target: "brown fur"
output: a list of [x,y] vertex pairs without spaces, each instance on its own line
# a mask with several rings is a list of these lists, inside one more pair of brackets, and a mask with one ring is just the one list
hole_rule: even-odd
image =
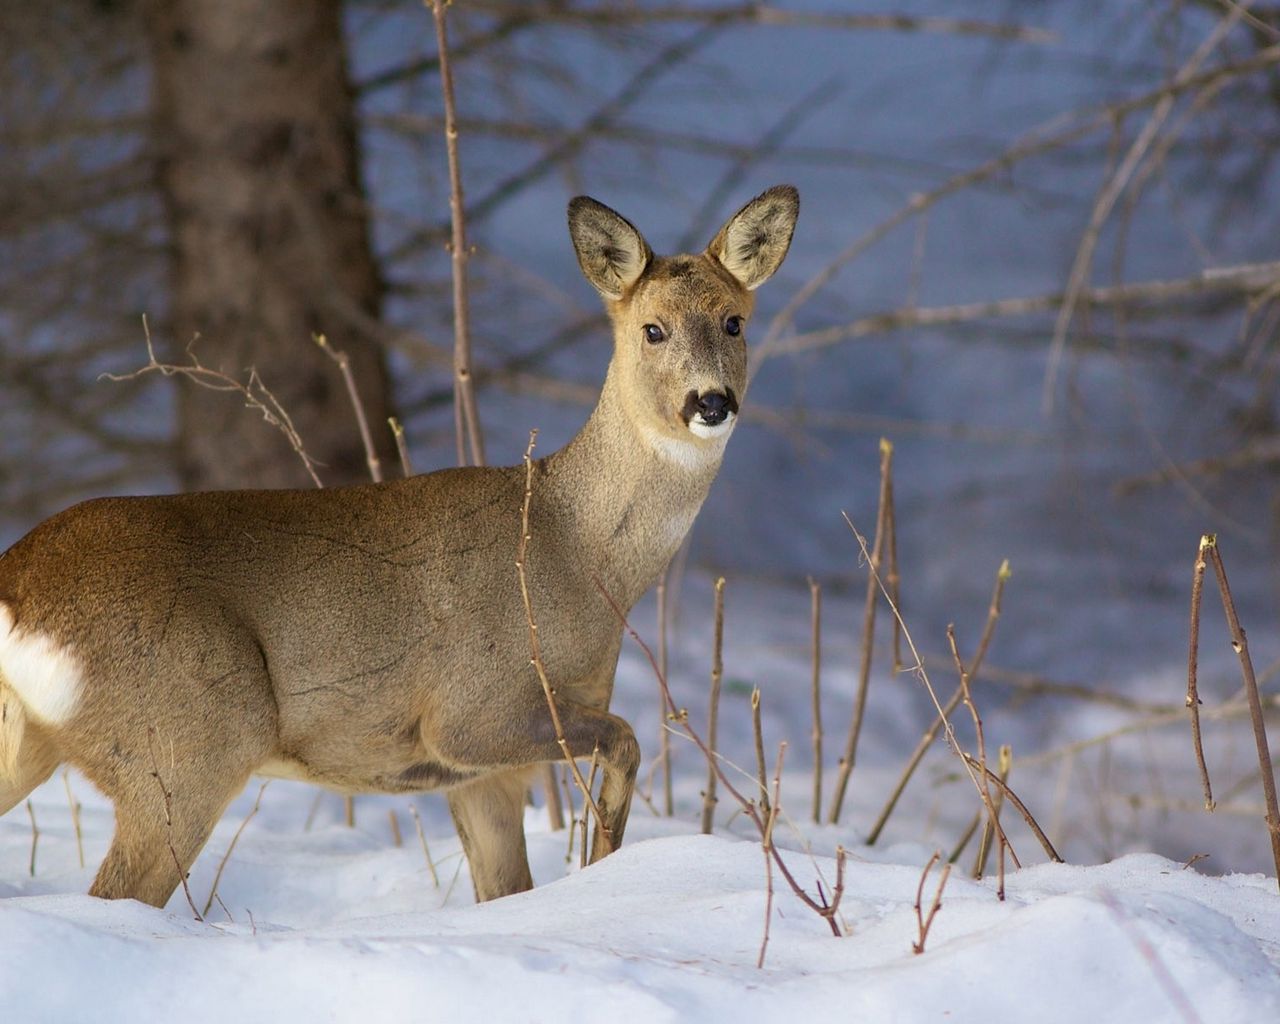
[[[225,807],[255,771],[304,778],[342,792],[401,792],[445,788],[468,857],[478,898],[488,899],[531,887],[522,828],[523,793],[534,766],[561,758],[540,684],[529,662],[529,641],[515,567],[525,470],[513,467],[451,469],[384,484],[315,491],[241,491],[92,500],[48,519],[0,557],[0,606],[13,619],[13,636],[39,634],[75,659],[83,678],[74,712],[62,723],[42,722],[0,675],[0,814],[11,808],[65,760],[81,769],[116,804],[117,834],[90,892],[163,905],[188,869]],[[780,186],[744,207],[702,255],[657,259],[631,224],[591,199],[571,204],[571,230],[584,272],[604,296],[614,326],[615,350],[597,407],[572,443],[535,464],[527,572],[545,660],[570,748],[582,758],[598,748],[604,776],[599,802],[615,846],[624,831],[640,751],[629,725],[607,712],[622,632],[599,587],[627,609],[653,584],[681,542],[719,467],[724,440],[692,436],[685,402],[690,392],[746,392],[746,342],[724,331],[726,317],[750,315],[753,289],[784,257],[797,208],[794,190]],[[723,240],[741,235],[730,265],[751,270],[741,281],[721,261]],[[669,337],[655,346],[643,334],[647,323],[660,324]],[[612,848],[597,828],[593,860]],[[767,267],[748,243],[763,236]]]

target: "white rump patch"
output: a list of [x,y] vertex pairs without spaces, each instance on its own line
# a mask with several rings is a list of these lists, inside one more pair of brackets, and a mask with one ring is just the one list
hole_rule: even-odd
[[59,645],[46,635],[16,628],[9,607],[0,603],[0,673],[9,689],[15,692],[28,714],[44,724],[57,725],[66,722],[73,714],[79,701],[82,682],[82,675],[78,661],[68,649]]

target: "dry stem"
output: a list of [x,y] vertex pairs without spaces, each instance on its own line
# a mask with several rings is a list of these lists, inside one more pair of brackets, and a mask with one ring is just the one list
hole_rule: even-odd
[[1205,549],[1214,544],[1214,538],[1205,534],[1201,539],[1193,572],[1189,634],[1188,672],[1186,702],[1190,717],[1194,751],[1203,789],[1205,810],[1213,811],[1214,803],[1209,775],[1203,749],[1200,719],[1200,705],[1197,684],[1200,611],[1203,579],[1206,566]]
[[543,766],[542,775],[542,782],[546,800],[546,806],[550,828],[554,831],[562,830],[565,826],[564,809],[556,776],[554,765],[549,763]]
[[[909,667],[925,688],[939,716],[948,744],[960,759],[966,773],[981,796],[984,789],[977,776],[978,764],[960,748],[953,729],[930,681],[922,659],[906,624],[902,622],[903,636],[914,662]],[[1050,859],[1058,862],[1062,861],[1028,810],[1007,785],[1002,785],[1005,795],[1019,810],[1040,841]],[[845,512],[844,518],[855,537],[865,558],[868,551],[865,537],[859,533]],[[889,606],[894,615],[901,621],[901,615],[896,605],[890,602]],[[881,591],[888,601],[887,592],[881,582]]]
[[[668,817],[673,816],[673,783],[671,771],[671,755],[670,730],[667,725],[667,709],[660,699],[659,764],[663,777],[663,812]],[[668,615],[666,577],[665,572],[658,582],[656,594],[658,625],[658,653],[660,669],[665,679],[668,663],[667,626]]]
[[[982,832],[973,873],[975,878],[980,878],[984,875],[994,833],[989,821]],[[1000,783],[1007,784],[1012,764],[1012,751],[1010,745],[1004,744],[998,750],[998,773]],[[998,822],[1004,799],[1004,790],[998,788],[993,799],[995,816]],[[1002,899],[1004,894],[1003,875],[1003,844],[1001,850],[1000,883],[997,888]]]
[[[786,745],[786,740],[779,744],[773,783],[774,791],[772,805],[768,800],[767,794],[763,797],[764,803],[765,828],[762,838],[762,849],[766,870],[766,901],[762,940],[757,961],[757,969],[763,969],[769,939],[774,895],[772,870],[773,834],[780,807],[780,784]],[[761,753],[761,786],[765,789],[765,770]],[[758,689],[753,707],[758,710]]]
[[428,844],[420,816],[415,806],[410,803],[409,810],[414,820],[416,829],[432,881],[435,888],[439,889],[440,883],[436,867],[430,854]]
[[262,783],[252,808],[248,815],[243,819],[218,865],[209,895],[203,909],[203,914],[207,915],[217,895],[218,887],[226,865],[240,838],[246,827],[259,811],[263,794],[269,783],[269,780]]
[[[719,782],[740,807],[742,813],[752,821],[763,839],[766,833],[767,825],[754,801],[748,800],[735,786],[722,767],[719,758],[691,725],[687,711],[677,706],[670,691],[666,677],[662,672],[652,650],[629,623],[625,613],[614,598],[597,580],[595,584],[626,632],[644,653],[655,675],[671,718],[697,747],[709,764],[714,766]],[[819,899],[815,900],[799,884],[776,848],[772,846],[771,851],[773,862],[798,899],[827,922],[834,936],[839,938],[841,933],[837,918],[839,907],[844,890],[843,879],[845,852],[842,847],[837,849],[837,878],[831,900],[827,901],[819,883]]]
[[451,238],[450,246],[453,276],[455,421],[459,465],[466,465],[468,449],[471,465],[484,465],[486,460],[472,381],[467,274],[466,267],[469,254],[466,238],[465,210],[458,147],[459,134],[456,115],[453,80],[448,48],[446,17],[442,0],[423,0],[430,5],[436,32],[441,86],[445,110],[445,132],[450,182]]
[[[928,749],[963,698],[964,690],[958,686],[927,729],[913,751],[886,803],[867,838],[867,845],[874,845],[893,812],[903,792]],[[986,622],[973,659],[968,669],[968,675],[971,680],[976,678],[984,660],[1000,615],[1003,590],[1006,583],[1012,576],[1007,559],[1002,562],[998,571]],[[897,608],[896,601],[891,606]]]
[[[964,704],[969,711],[973,722],[978,753],[977,761],[982,781],[981,797],[988,816],[987,829],[994,832],[1002,848],[1011,847],[999,821],[998,811],[992,796],[989,778],[991,774],[987,767],[985,736],[982,721],[973,699],[967,670],[959,653],[953,625],[948,625],[947,636],[955,666],[959,677]],[[998,892],[1000,899],[1004,898],[1003,887]],[[1018,858],[1014,855],[1015,864]]]
[[708,764],[708,774],[705,788],[701,822],[702,834],[710,834],[713,826],[714,807],[717,800],[716,783],[719,770],[715,757],[717,742],[718,708],[723,670],[722,659],[723,635],[723,597],[725,581],[722,576],[715,582],[714,613],[714,631],[708,717],[708,744],[712,757]]
[[762,815],[768,820],[771,816],[771,808],[768,791],[761,716],[761,697],[759,687],[754,687],[751,697],[751,703],[754,739],[760,794],[760,805]]
[[71,788],[69,768],[64,768],[62,775],[70,809],[71,816],[77,847],[79,866],[83,869],[85,865],[82,828],[81,823],[81,805],[75,798]]
[[880,441],[880,483],[877,520],[873,550],[867,558],[868,574],[864,611],[862,647],[858,687],[849,731],[843,755],[839,763],[835,789],[828,817],[830,824],[837,824],[845,797],[849,778],[855,763],[857,746],[865,713],[872,659],[879,570],[886,535],[891,485],[893,445],[883,437]]
[[142,319],[148,358],[147,364],[128,374],[104,374],[104,378],[117,382],[136,379],[150,372],[159,372],[163,377],[183,376],[200,386],[212,391],[239,393],[247,407],[260,413],[266,423],[280,431],[303,463],[305,470],[318,488],[323,485],[315,470],[316,463],[307,453],[290,417],[258,375],[255,369],[249,369],[247,383],[242,383],[220,372],[202,365],[194,351],[194,346],[199,337],[195,336],[186,351],[192,362],[188,365],[162,364],[156,357],[146,315]]
[[32,801],[28,798],[26,801],[26,809],[28,813],[30,821],[32,834],[29,864],[29,875],[34,878],[36,871],[36,861],[38,841],[40,834]]
[[949,862],[943,865],[942,870],[932,903],[926,916],[923,912],[922,908],[924,884],[929,873],[941,857],[940,852],[934,852],[921,874],[914,906],[917,921],[918,937],[912,944],[912,952],[917,955],[924,953],[928,934],[935,917],[941,906],[942,894],[950,874],[951,866]]
[[381,463],[372,438],[363,404],[360,398],[348,356],[344,352],[333,349],[323,333],[313,334],[313,339],[323,352],[335,362],[345,383],[350,401],[356,417],[358,429],[366,458],[366,464],[373,482],[381,482],[383,478]]
[[[1040,843],[1046,855],[1052,862],[1059,863],[1064,862],[1027,807],[1007,783],[987,768],[985,777],[997,786],[1006,798],[1018,811],[1027,825]],[[978,762],[968,754],[962,754],[967,767],[973,771],[979,768]],[[1018,860],[1014,857],[1015,865],[1020,867]]]
[[[542,686],[558,744],[587,806],[600,826],[602,837],[611,852],[613,840],[608,827],[600,813],[587,783],[577,765],[564,734],[552,686],[548,678],[542,656],[537,624],[533,612],[525,565],[528,546],[531,536],[529,521],[534,467],[532,456],[538,430],[530,431],[529,441],[523,459],[526,471],[526,484],[521,513],[521,534],[516,563],[520,589],[529,633],[530,661]],[[439,0],[432,0],[438,6]]]
[[821,586],[811,576],[808,580],[811,596],[811,654],[812,742],[814,758],[813,783],[812,819],[815,824],[820,823],[821,816],[823,751],[823,734],[821,716],[820,681],[821,657]]
[[414,474],[403,425],[395,416],[388,418],[388,424],[394,438],[400,462],[403,477],[408,478]]
[[1215,572],[1231,637],[1232,646],[1240,661],[1250,712],[1260,769],[1261,781],[1266,810],[1265,819],[1271,844],[1278,885],[1280,883],[1280,809],[1277,805],[1277,796],[1274,773],[1263,717],[1262,706],[1252,661],[1248,651],[1246,634],[1240,624],[1232,598],[1216,538],[1209,534],[1209,543],[1201,549],[1207,553]]
[[[166,785],[161,774],[154,748],[155,726],[148,726],[148,747],[152,768],[151,775],[156,781],[162,795],[167,833],[166,844],[179,875],[184,894],[196,921],[203,922],[203,917],[196,907],[190,889],[187,874],[184,870],[172,841],[172,793]],[[171,745],[171,761],[173,756]]]

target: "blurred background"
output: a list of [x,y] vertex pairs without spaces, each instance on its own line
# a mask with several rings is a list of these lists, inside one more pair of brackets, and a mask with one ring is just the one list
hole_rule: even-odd
[[[587,417],[611,346],[597,297],[579,275],[564,225],[567,199],[585,191],[627,215],[660,253],[701,248],[743,201],[777,181],[799,186],[803,212],[788,261],[763,290],[748,334],[758,372],[728,459],[679,564],[761,588],[753,622],[794,608],[793,644],[804,651],[809,575],[850,605],[827,628],[857,634],[865,576],[842,510],[866,533],[875,525],[879,437],[893,440],[904,613],[923,649],[943,653],[948,621],[972,650],[1001,558],[1013,568],[992,667],[1181,708],[1191,567],[1201,533],[1217,532],[1261,673],[1278,657],[1275,517],[1280,307],[1280,6],[1224,0],[654,2],[458,0],[448,10],[470,244],[470,293],[478,407],[491,463],[516,463],[534,425],[543,454],[564,443]],[[144,314],[158,357],[247,379],[251,367],[287,412],[327,486],[365,479],[365,457],[344,383],[311,334],[347,354],[385,466],[397,466],[387,415],[400,417],[418,471],[454,464],[449,196],[438,49],[429,9],[411,0],[51,0],[0,4],[0,546],[72,500],[100,494],[234,486],[312,486],[291,444],[238,396],[152,373],[113,382],[147,364]],[[1017,717],[1019,735],[1035,745],[1105,726],[1053,694]],[[1234,691],[1224,633],[1204,640],[1223,677],[1206,685],[1217,699]],[[990,699],[1017,712],[1016,688]],[[743,636],[741,660],[766,632]]]

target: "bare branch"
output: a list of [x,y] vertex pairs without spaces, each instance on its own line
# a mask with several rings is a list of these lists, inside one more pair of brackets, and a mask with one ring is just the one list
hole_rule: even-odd
[[615,6],[584,8],[558,2],[514,5],[508,0],[472,0],[472,7],[493,14],[507,14],[517,11],[528,11],[542,21],[567,23],[593,27],[607,27],[632,24],[648,25],[663,22],[693,22],[719,25],[738,24],[778,27],[820,28],[843,31],[884,31],[906,33],[930,33],[982,37],[1033,43],[1048,43],[1056,40],[1056,34],[1046,30],[1009,23],[898,14],[862,14],[795,11],[755,2],[719,6],[669,5],[625,7]]
[[439,64],[446,119],[445,132],[450,184],[451,240],[450,246],[453,282],[455,422],[459,465],[468,465],[466,452],[470,452],[470,465],[482,466],[486,461],[472,378],[468,288],[466,267],[469,254],[466,236],[466,219],[458,147],[458,134],[452,73],[449,62],[446,19],[443,0],[424,0],[431,8],[437,39]]

